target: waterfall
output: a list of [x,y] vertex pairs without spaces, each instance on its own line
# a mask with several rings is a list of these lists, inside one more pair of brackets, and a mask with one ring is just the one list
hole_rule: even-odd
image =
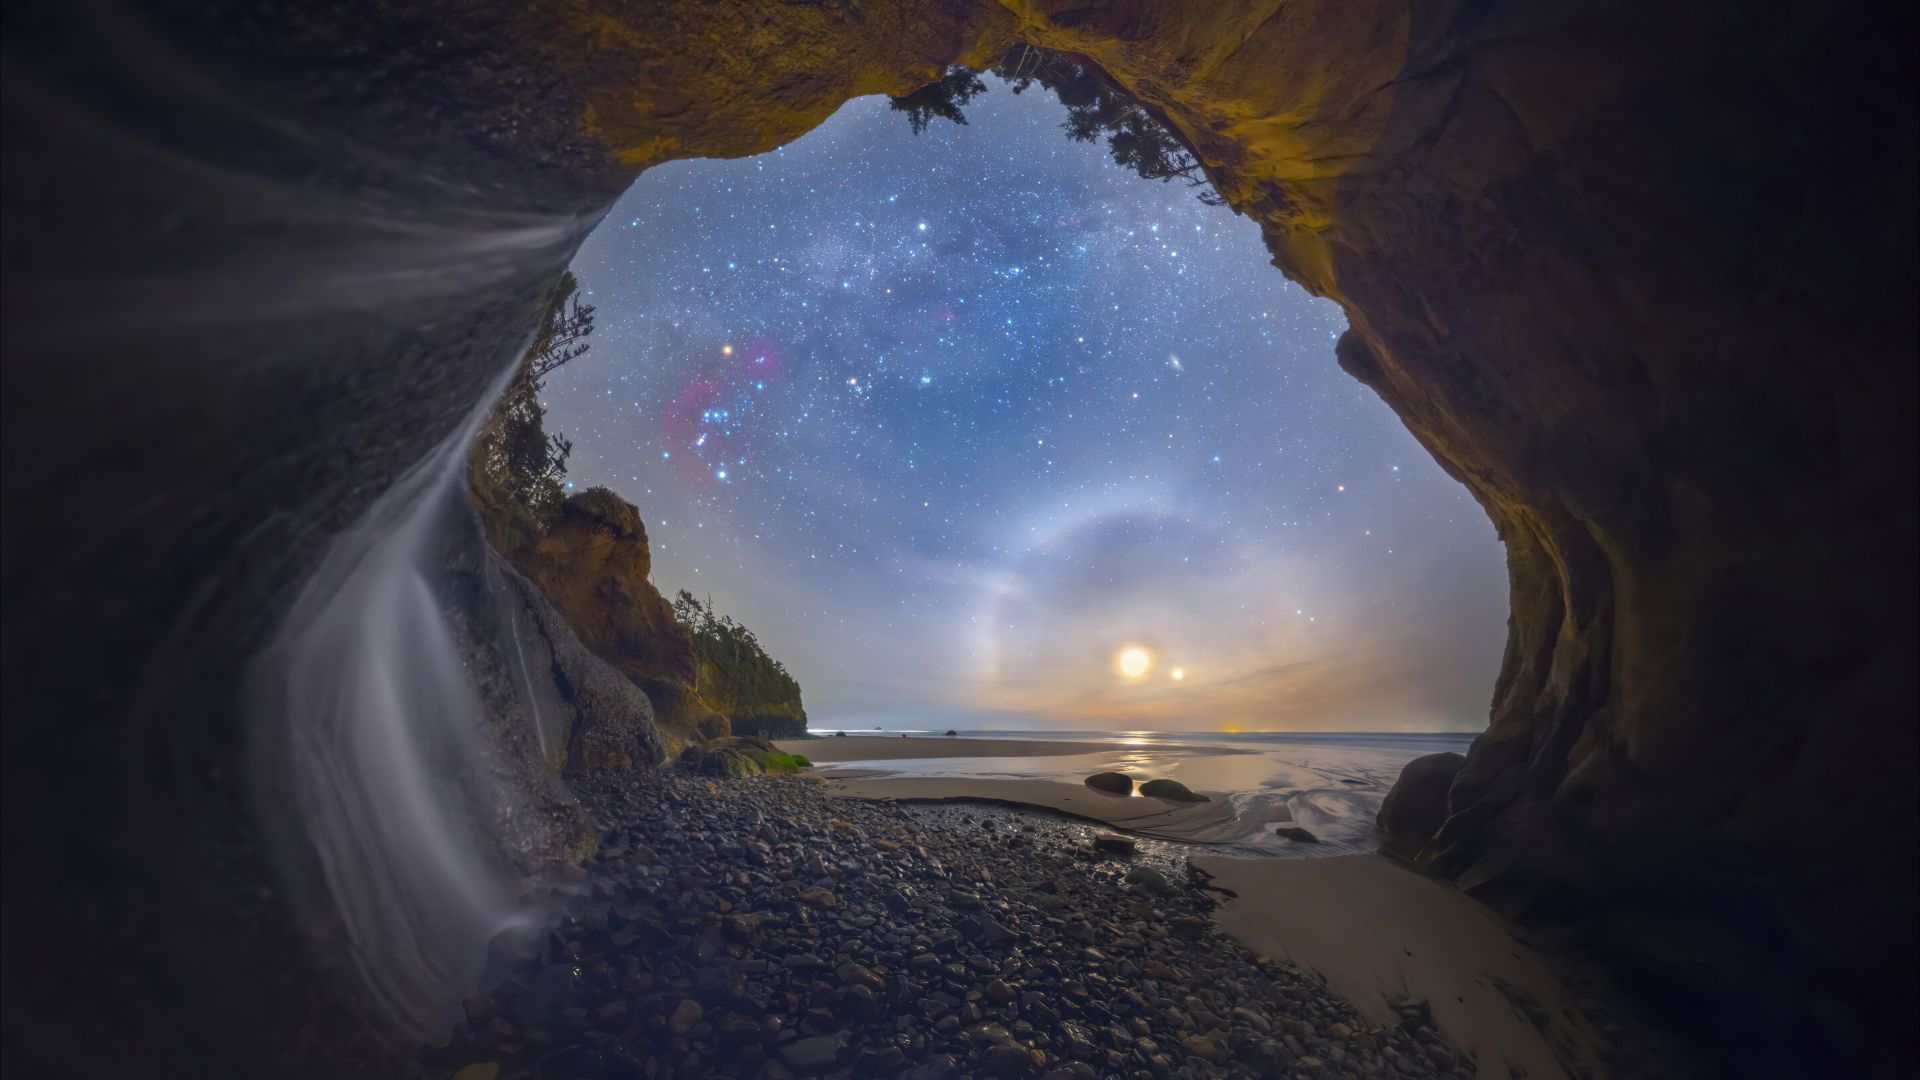
[[382,1009],[415,1034],[442,1034],[461,998],[478,993],[489,940],[503,929],[532,921],[511,885],[482,807],[503,801],[487,769],[478,718],[482,705],[434,586],[459,527],[472,528],[464,498],[466,450],[511,369],[458,429],[405,475],[332,545],[254,664],[250,685],[257,798],[277,840],[283,875],[294,879],[295,901],[347,933],[353,964]]

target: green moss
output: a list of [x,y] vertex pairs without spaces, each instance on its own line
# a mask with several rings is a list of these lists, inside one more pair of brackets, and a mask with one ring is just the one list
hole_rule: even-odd
[[729,752],[707,756],[704,771],[709,774],[735,779],[745,778],[761,775],[764,770],[756,759],[747,755]]
[[735,779],[764,775],[781,775],[797,773],[813,766],[805,756],[780,751],[764,739],[727,737],[691,745],[682,752],[679,762],[682,767],[707,775]]
[[766,774],[787,774],[796,773],[812,767],[812,763],[805,756],[775,750],[754,752],[753,757]]

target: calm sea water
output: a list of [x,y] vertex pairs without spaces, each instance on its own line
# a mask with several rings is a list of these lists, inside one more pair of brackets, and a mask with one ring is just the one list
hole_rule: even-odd
[[[971,730],[953,735],[953,754],[943,757],[840,762],[822,769],[827,774],[850,771],[877,777],[965,777],[979,779],[1047,779],[1077,783],[1095,771],[1123,771],[1141,779],[1167,777],[1231,800],[1238,816],[1263,827],[1254,846],[1265,853],[1298,856],[1344,854],[1375,847],[1374,815],[1403,766],[1415,757],[1446,751],[1465,753],[1475,736],[1471,733],[1347,732],[1194,732]],[[969,753],[968,743],[984,740],[1060,741],[1093,744],[1098,748],[1083,753],[1016,756]],[[1266,826],[1292,823],[1312,831],[1323,842],[1309,846],[1276,838]],[[848,735],[941,735],[945,732],[894,728],[878,732],[849,730]],[[819,729],[816,733],[832,736],[834,729]]]

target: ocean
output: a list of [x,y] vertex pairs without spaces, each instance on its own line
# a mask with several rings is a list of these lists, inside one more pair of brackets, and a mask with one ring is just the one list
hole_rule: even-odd
[[[1230,801],[1246,828],[1234,847],[1266,855],[1305,856],[1348,854],[1378,847],[1373,818],[1404,764],[1414,758],[1447,750],[1465,754],[1475,735],[1464,732],[1176,732],[981,729],[955,733],[951,756],[836,761],[819,769],[825,775],[859,775],[871,778],[960,777],[982,780],[1040,779],[1079,782],[1094,772],[1121,771],[1143,780],[1166,777]],[[1093,744],[1088,752],[1023,755],[1003,752],[1009,740]],[[1275,836],[1272,827],[1288,824],[1307,829],[1321,842],[1307,845]],[[898,729],[849,731],[848,735],[945,737],[943,731]],[[968,743],[995,740],[992,751],[969,753]],[[836,729],[817,729],[815,733],[832,738]]]

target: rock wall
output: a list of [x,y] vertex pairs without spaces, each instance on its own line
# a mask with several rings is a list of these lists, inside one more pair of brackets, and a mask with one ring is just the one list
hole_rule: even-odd
[[504,619],[501,652],[515,661],[533,702],[522,719],[546,733],[542,741],[548,769],[590,773],[656,766],[668,760],[669,744],[658,724],[649,698],[635,683],[580,642],[566,618],[537,586],[518,573],[503,558],[490,552],[492,574],[496,575],[496,603]]
[[140,1063],[177,1046],[203,1074],[254,1069],[268,1059],[323,1076],[376,1052],[300,966],[236,790],[242,731],[226,688],[324,542],[453,428],[524,345],[549,284],[600,212],[639,169],[677,156],[746,156],[797,137],[854,94],[909,91],[955,60],[984,64],[1016,38],[1081,54],[1157,111],[1196,147],[1223,194],[1264,231],[1281,270],[1350,312],[1338,355],[1484,504],[1509,547],[1514,617],[1489,729],[1470,756],[1430,859],[1479,894],[1539,920],[1568,915],[1601,929],[1611,949],[1650,942],[1642,962],[1680,997],[1713,996],[1694,1016],[1818,1038],[1845,1055],[1913,1041],[1915,945],[1915,105],[1911,13],[1812,3],[1677,7],[1644,0],[1003,3],[467,2],[333,8],[164,0],[136,13],[114,3],[30,4],[6,19],[4,301],[6,870],[8,879],[75,884],[9,894],[6,925],[7,1065],[68,1074]]
[[1281,270],[1350,313],[1337,355],[1486,506],[1509,550],[1513,618],[1489,726],[1451,792],[1451,817],[1427,853],[1430,864],[1497,906],[1536,922],[1581,924],[1609,959],[1637,966],[1677,999],[1736,1001],[1731,1044],[1809,1033],[1805,1015],[1848,1016],[1808,1040],[1842,1052],[1908,1054],[1914,1014],[1915,876],[1910,857],[1890,866],[1881,850],[1915,850],[1915,212],[1914,85],[1901,25],[1811,5],[1764,14],[1632,4],[1307,4],[1196,10],[1177,4],[1021,5],[1023,38],[1090,57],[1187,135],[1232,203],[1261,225]]
[[728,714],[730,729],[738,735],[771,739],[793,739],[806,737],[807,724],[804,712],[796,705],[792,711],[776,712],[764,709]]
[[690,740],[726,734],[726,721],[700,698],[696,688],[698,675],[693,642],[651,580],[651,558],[646,533],[636,508],[602,488],[569,497],[553,526],[529,549],[515,554],[516,565],[559,610],[585,647],[645,691],[652,704],[652,717],[667,753],[675,753]]
[[643,690],[651,703],[649,723],[666,754],[677,754],[687,744],[734,733],[772,738],[803,736],[806,722],[796,686],[789,697],[770,697],[763,687],[744,684],[731,669],[718,666],[682,624],[651,580],[651,548],[638,509],[606,488],[596,488],[571,496],[544,535],[509,558],[565,619],[587,649]]

